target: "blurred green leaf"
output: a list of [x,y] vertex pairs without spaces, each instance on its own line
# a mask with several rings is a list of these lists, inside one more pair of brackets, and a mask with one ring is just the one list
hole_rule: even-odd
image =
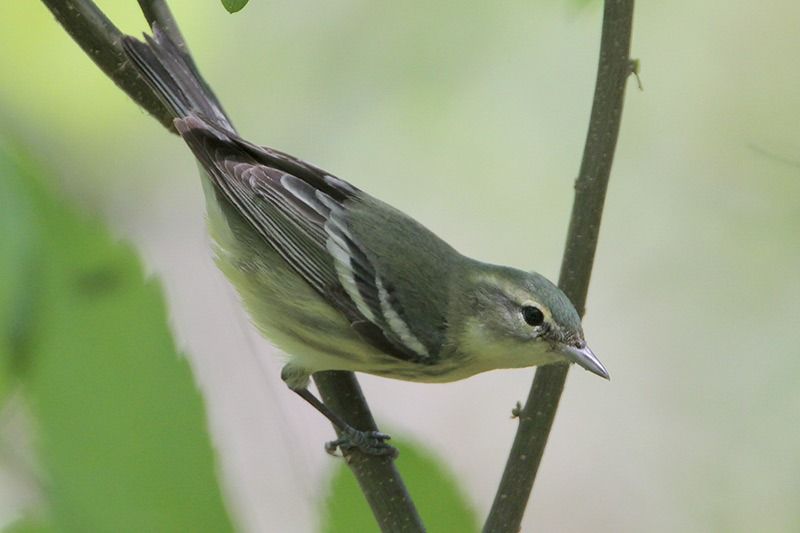
[[39,237],[40,228],[33,215],[34,211],[21,179],[19,170],[0,144],[0,403],[12,380],[13,368],[18,365],[26,347],[26,341],[29,335],[32,292],[35,288],[35,284],[31,283],[31,277],[35,275],[36,267],[34,244]]
[[237,12],[245,7],[249,0],[221,0],[224,7],[229,13],[233,13]]
[[[457,481],[433,455],[417,445],[401,440],[395,443],[401,452],[396,464],[417,506],[423,521],[430,533],[453,532],[465,533],[478,531],[478,521],[473,510],[462,493]],[[322,528],[326,533],[379,532],[375,519],[353,475],[344,464],[339,463],[330,484],[329,494],[323,513]]]
[[204,406],[186,360],[177,352],[169,329],[160,289],[154,280],[145,280],[138,259],[128,246],[113,242],[104,226],[83,219],[46,190],[32,166],[0,146],[0,181],[5,203],[14,208],[13,214],[4,213],[0,235],[16,237],[15,245],[3,240],[3,276],[10,272],[1,304],[7,309],[29,308],[25,338],[14,345],[27,347],[14,353],[24,360],[14,365],[34,414],[49,512],[58,531],[92,532],[193,531],[221,532],[233,530],[218,488],[215,460],[207,432]]

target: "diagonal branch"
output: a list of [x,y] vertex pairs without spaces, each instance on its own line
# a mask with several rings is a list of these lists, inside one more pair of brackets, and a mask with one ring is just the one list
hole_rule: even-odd
[[[169,130],[174,133],[170,114],[127,61],[120,44],[122,34],[95,4],[92,0],[42,0],[73,39],[118,86]],[[347,455],[347,462],[357,479],[382,530],[411,532],[424,531],[424,527],[402,479],[390,459],[353,452]],[[315,380],[326,404],[339,413],[356,429],[375,429],[375,423],[354,374],[350,372],[327,372],[315,375]],[[196,68],[175,21],[164,0],[139,0],[140,7],[151,26],[156,21],[180,47],[192,68]]]
[[[413,503],[391,458],[366,455],[355,451],[346,455],[347,463],[357,480],[377,521],[382,532],[424,532],[425,529]],[[343,416],[346,422],[355,428],[368,431],[378,430],[353,372],[329,371],[314,374],[314,381],[326,405]]]
[[175,20],[170,10],[165,1],[161,0],[138,0],[141,10],[150,27],[157,23],[162,30],[179,49],[184,52],[184,58],[192,67],[194,64],[185,41]]
[[91,0],[42,0],[65,30],[69,33],[72,38],[111,80],[135,101],[168,129],[172,131],[172,118],[170,114],[126,60],[121,44],[122,33],[118,29]]
[[[629,56],[634,0],[605,0],[598,72],[590,121],[579,175],[575,185],[575,196],[559,281],[559,285],[571,299],[579,313],[583,315],[598,237],[605,196],[620,125],[626,81],[633,69]],[[519,425],[495,499],[484,527],[484,532],[518,531],[535,479],[567,376],[568,365],[558,364],[538,368],[527,401],[519,416]]]

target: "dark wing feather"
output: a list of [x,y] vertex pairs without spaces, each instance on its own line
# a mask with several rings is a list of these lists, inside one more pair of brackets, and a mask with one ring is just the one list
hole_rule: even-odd
[[255,146],[222,129],[196,117],[175,120],[177,128],[222,194],[301,277],[333,306],[343,313],[361,336],[385,353],[408,361],[427,362],[430,356],[421,344],[408,341],[414,334],[404,335],[404,323],[398,330],[399,304],[385,289],[379,273],[347,229],[347,202],[358,200],[361,191],[315,167],[274,150]]

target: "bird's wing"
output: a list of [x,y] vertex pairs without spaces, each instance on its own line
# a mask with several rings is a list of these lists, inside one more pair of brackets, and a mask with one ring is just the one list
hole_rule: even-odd
[[409,361],[424,363],[434,362],[431,352],[417,337],[403,318],[403,310],[393,292],[392,286],[384,280],[348,227],[348,203],[358,202],[365,193],[317,168],[278,151],[253,145],[228,132],[194,116],[176,120],[176,127],[210,176],[218,190],[302,278],[333,306],[345,315],[357,332],[366,340],[387,354]]

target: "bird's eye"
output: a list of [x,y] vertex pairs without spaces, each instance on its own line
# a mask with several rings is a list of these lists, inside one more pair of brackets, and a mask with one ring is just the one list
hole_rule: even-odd
[[532,326],[541,326],[544,322],[544,315],[540,309],[534,306],[523,306],[521,310],[522,316],[526,323]]

